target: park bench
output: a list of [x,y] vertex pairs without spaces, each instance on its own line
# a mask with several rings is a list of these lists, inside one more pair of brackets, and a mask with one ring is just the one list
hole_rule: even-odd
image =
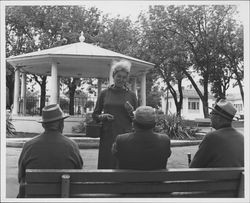
[[197,126],[198,127],[210,127],[211,125],[211,123],[210,118],[197,118],[196,120],[195,118],[195,122]]
[[186,169],[169,169],[148,171],[128,170],[121,170],[103,169],[99,170],[71,169],[27,169],[26,172],[25,193],[25,197],[30,198],[61,198],[107,197],[111,198],[112,197],[165,197],[205,197],[244,197],[244,168],[212,168],[200,169],[188,168]]

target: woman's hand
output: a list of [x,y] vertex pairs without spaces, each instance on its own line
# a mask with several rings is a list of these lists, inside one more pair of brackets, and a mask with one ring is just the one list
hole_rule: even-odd
[[106,114],[108,113],[99,115],[98,119],[99,117],[99,120],[103,121],[107,120],[108,121],[114,120],[114,116],[110,114]]
[[124,105],[128,113],[129,112],[130,113],[134,111],[134,109],[132,105],[131,105],[129,101],[127,101]]

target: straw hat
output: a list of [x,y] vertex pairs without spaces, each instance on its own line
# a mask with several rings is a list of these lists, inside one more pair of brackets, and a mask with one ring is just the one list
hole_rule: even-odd
[[67,118],[70,116],[65,116],[62,110],[58,104],[53,104],[51,105],[45,106],[42,111],[42,119],[37,122],[42,123],[46,123],[55,121]]
[[135,112],[135,121],[138,123],[146,125],[149,124],[154,124],[156,121],[156,116],[155,111],[152,107],[148,106],[141,106],[137,108]]
[[234,117],[237,111],[235,107],[234,107],[232,103],[224,99],[220,99],[222,100],[219,100],[216,104],[214,108],[209,107],[207,107],[211,109],[216,113],[229,120],[233,120]]

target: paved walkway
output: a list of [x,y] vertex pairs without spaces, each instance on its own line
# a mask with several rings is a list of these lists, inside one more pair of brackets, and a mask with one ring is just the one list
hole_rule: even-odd
[[[20,146],[16,148],[16,145],[22,145],[24,140],[24,139],[15,139],[11,138],[12,140],[7,139],[7,145],[12,147],[6,147],[6,179],[7,177],[6,184],[6,198],[15,198],[18,192],[17,172],[18,172],[17,166],[18,160],[20,154],[22,149]],[[193,157],[198,148],[197,143],[190,143],[186,142],[184,146],[179,146],[184,144],[185,141],[173,141],[172,144],[172,154],[168,162],[168,168],[187,168],[188,166],[187,153],[191,153],[192,157]],[[80,151],[84,161],[84,169],[96,169],[97,165],[98,149],[96,149],[97,142],[96,139],[93,143],[93,149],[86,149],[86,141],[83,142],[82,147]],[[207,128],[202,132],[207,132],[211,130],[211,128]],[[238,128],[239,131],[244,132],[244,128]],[[92,142],[89,140],[88,145]],[[13,143],[18,143],[13,145]],[[190,147],[186,145],[191,145]],[[10,145],[8,145],[9,141]]]
[[[19,156],[22,148],[17,148],[7,147],[6,152],[6,179],[7,177],[6,186],[6,197],[9,198],[15,198],[18,192],[18,188],[17,173],[18,172],[17,165]],[[172,149],[172,154],[168,162],[168,168],[187,168],[188,166],[187,153],[191,153],[193,158],[193,156],[197,150],[198,146],[196,144],[196,146],[174,147]],[[82,157],[84,161],[84,168],[87,169],[95,169],[97,168],[97,164],[98,150],[96,149],[81,149],[80,152]]]

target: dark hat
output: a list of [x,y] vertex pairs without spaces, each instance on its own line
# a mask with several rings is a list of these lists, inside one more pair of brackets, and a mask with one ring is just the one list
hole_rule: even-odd
[[156,116],[155,111],[152,107],[148,106],[141,106],[137,108],[135,112],[135,121],[138,123],[145,125],[150,124],[154,124],[156,121]]
[[55,121],[67,118],[70,116],[65,116],[62,110],[58,104],[50,104],[52,105],[45,106],[42,111],[42,119],[37,122],[44,123],[46,123]]
[[234,117],[237,111],[235,107],[234,107],[232,103],[224,99],[220,99],[216,104],[214,108],[209,107],[207,107],[211,109],[216,113],[229,120],[233,120]]

